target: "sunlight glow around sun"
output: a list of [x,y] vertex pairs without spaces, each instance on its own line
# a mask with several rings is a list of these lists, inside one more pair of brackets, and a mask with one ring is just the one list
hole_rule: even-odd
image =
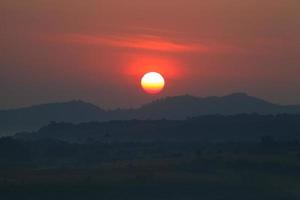
[[149,72],[145,74],[144,75],[141,80],[141,85],[144,91],[150,94],[156,94],[162,91],[165,86],[165,81],[162,75],[156,72]]

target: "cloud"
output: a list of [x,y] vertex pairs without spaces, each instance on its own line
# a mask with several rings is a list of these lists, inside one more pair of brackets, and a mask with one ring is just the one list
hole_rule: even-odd
[[116,36],[95,36],[91,35],[73,34],[65,35],[65,42],[69,42],[73,43],[91,45],[102,45],[114,47],[125,48],[135,49],[150,50],[156,51],[175,52],[184,52],[197,51],[198,47],[194,45],[181,43],[164,39],[160,37],[147,35],[137,36],[120,37]]
[[114,36],[98,35],[76,34],[64,34],[60,35],[50,36],[51,40],[58,40],[65,43],[77,44],[86,45],[93,45],[106,46],[118,48],[123,48],[134,49],[155,51],[168,52],[178,53],[193,52],[203,53],[204,52],[228,52],[235,51],[236,48],[229,46],[221,44],[211,43],[203,43],[195,42],[191,43],[175,40],[166,39],[162,37],[151,35],[143,35],[121,36]]

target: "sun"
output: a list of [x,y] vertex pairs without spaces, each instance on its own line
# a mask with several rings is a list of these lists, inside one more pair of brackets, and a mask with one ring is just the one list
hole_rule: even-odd
[[165,86],[165,81],[163,77],[160,73],[154,72],[149,72],[145,74],[144,75],[141,80],[141,85],[144,91],[150,94],[157,94],[163,90]]

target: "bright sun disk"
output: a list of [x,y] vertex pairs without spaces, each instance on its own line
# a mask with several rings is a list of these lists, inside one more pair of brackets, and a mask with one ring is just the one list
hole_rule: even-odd
[[141,85],[145,92],[149,93],[150,94],[156,94],[162,91],[165,86],[165,81],[162,75],[156,72],[149,72],[145,74],[144,75],[141,80]]

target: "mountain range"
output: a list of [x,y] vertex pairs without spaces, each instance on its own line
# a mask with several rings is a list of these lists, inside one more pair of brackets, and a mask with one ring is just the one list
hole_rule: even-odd
[[187,95],[162,98],[134,109],[128,109],[106,110],[100,108],[92,104],[81,101],[74,101],[59,103],[52,103],[16,109],[0,110],[0,135],[11,135],[16,132],[25,131],[33,131],[52,122],[66,122],[77,123],[95,121],[125,120],[136,119],[151,119],[156,120],[160,119],[179,120],[197,116],[220,114],[221,115],[232,115],[244,113],[273,114],[300,114],[300,105],[280,105],[271,103],[262,99],[250,96],[244,93],[235,93],[225,96],[219,97],[215,96],[207,97],[198,97]]

